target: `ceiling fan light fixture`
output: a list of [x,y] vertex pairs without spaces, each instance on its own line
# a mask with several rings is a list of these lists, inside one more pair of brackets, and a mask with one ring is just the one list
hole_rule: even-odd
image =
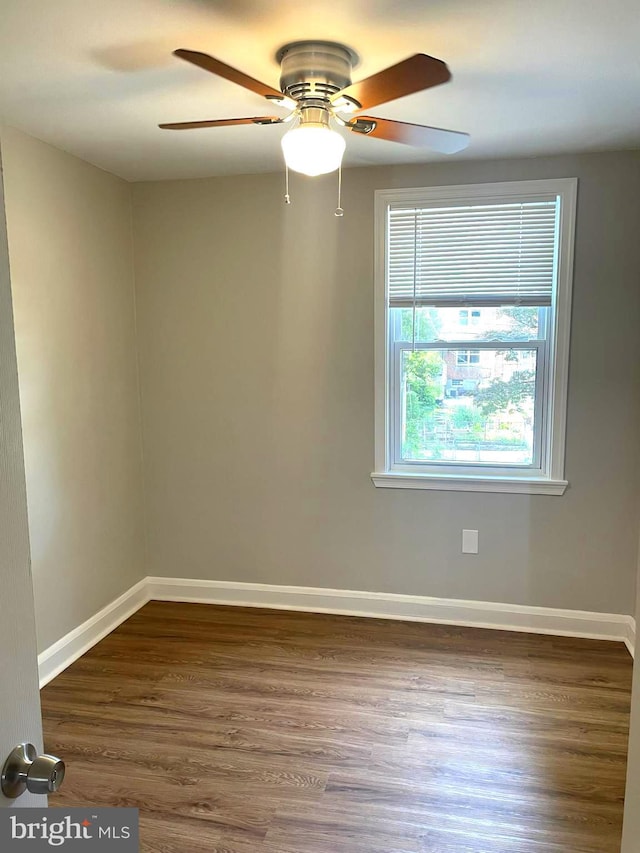
[[312,177],[333,172],[340,167],[346,144],[341,134],[322,123],[305,123],[287,132],[282,138],[281,143],[285,161],[289,169]]

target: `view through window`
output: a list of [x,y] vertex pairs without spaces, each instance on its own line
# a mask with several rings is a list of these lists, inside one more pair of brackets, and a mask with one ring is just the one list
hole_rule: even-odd
[[473,326],[468,325],[466,316],[453,308],[420,308],[416,310],[415,345],[413,339],[413,311],[409,308],[391,308],[390,325],[395,345],[393,370],[397,377],[399,458],[405,461],[476,463],[529,466],[536,463],[540,448],[536,446],[536,388],[539,384],[546,346],[547,308],[505,306],[478,308]]

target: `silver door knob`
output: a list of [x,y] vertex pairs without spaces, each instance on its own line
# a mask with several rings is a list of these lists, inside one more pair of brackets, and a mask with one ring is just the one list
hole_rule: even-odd
[[26,791],[36,794],[47,794],[56,792],[62,783],[65,773],[65,763],[57,757],[45,754],[39,755],[33,744],[23,743],[15,747],[7,759],[2,770],[1,787],[3,795],[10,799],[15,799]]

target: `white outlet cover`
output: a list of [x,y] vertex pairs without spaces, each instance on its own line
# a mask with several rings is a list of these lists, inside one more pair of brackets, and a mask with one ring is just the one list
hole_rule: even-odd
[[479,549],[479,531],[471,529],[463,529],[462,534],[462,553],[477,554]]

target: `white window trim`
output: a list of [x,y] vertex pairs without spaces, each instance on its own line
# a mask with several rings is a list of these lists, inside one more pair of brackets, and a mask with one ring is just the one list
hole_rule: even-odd
[[[378,190],[375,195],[375,470],[370,476],[376,487],[410,489],[450,490],[531,494],[563,495],[569,483],[564,477],[572,284],[577,188],[577,178],[556,179],[404,189]],[[392,433],[390,421],[388,335],[388,302],[385,249],[388,206],[395,203],[446,203],[453,200],[468,199],[494,203],[518,200],[534,200],[551,194],[561,197],[559,225],[557,279],[551,313],[552,333],[548,351],[550,384],[548,391],[548,411],[550,418],[546,432],[545,469],[539,477],[537,472],[493,474],[459,474],[448,472],[413,472],[392,470],[390,439]]]

